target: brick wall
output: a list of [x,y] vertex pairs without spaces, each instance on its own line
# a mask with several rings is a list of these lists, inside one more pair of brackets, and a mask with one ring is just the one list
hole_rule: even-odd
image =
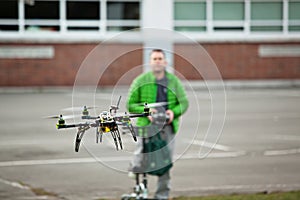
[[[218,68],[223,79],[296,79],[300,79],[300,57],[291,56],[289,57],[260,57],[258,51],[260,45],[276,45],[289,46],[300,45],[300,42],[295,42],[293,43],[231,43],[209,44],[203,44],[202,46],[208,53]],[[188,79],[203,79],[197,70],[187,61],[179,56],[175,56],[176,70]],[[201,69],[207,62],[203,62],[203,59],[207,59],[208,57],[203,55],[199,49],[195,49],[195,45],[179,44],[175,46],[175,52],[180,52],[184,51],[189,54],[195,54],[193,57],[195,63],[197,63],[197,68]],[[208,73],[208,76],[213,79],[214,75]],[[198,51],[198,56],[194,53]],[[204,72],[207,69],[203,68]],[[211,64],[212,62],[207,63]]]
[[[11,46],[42,45],[53,46],[55,53],[53,59],[0,59],[0,86],[73,86],[78,71],[83,64],[90,64],[96,67],[85,75],[87,80],[97,72],[97,67],[101,66],[106,68],[98,83],[101,85],[113,85],[117,83],[122,84],[130,84],[133,78],[142,72],[142,45],[140,44],[105,44],[94,57],[92,56],[89,62],[85,62],[85,58],[89,58],[97,44],[5,44],[0,45]],[[261,43],[208,43],[201,45],[209,54],[224,79],[300,79],[300,57],[270,57],[264,58],[259,56],[258,49]],[[215,78],[214,74],[210,72],[206,53],[195,51],[195,46],[187,44],[175,44],[175,52],[184,52],[190,55],[190,59],[197,64],[201,72],[211,79]],[[175,54],[175,67],[176,71],[188,79],[202,79],[202,77],[188,61]],[[275,45],[300,45],[300,42],[292,43],[280,43]],[[117,55],[117,59],[112,60],[112,62],[103,62]],[[126,54],[121,53],[128,51]],[[264,43],[269,45],[271,43]]]
[[[78,71],[82,65],[90,65],[95,67],[88,72],[91,74],[86,74],[87,78],[93,77],[97,70],[104,68],[106,69],[100,78],[99,85],[109,85],[114,84],[128,71],[135,66],[139,66],[142,62],[142,56],[141,45],[125,44],[109,44],[101,45],[101,48],[97,48],[97,44],[0,44],[0,46],[54,46],[54,57],[51,59],[0,59],[0,86],[73,86]],[[129,77],[133,77],[142,72],[142,68],[141,68],[128,75]],[[122,79],[122,84],[130,84],[132,78]],[[113,55],[121,55],[115,59],[109,59],[116,57]],[[108,63],[110,66],[102,66]],[[127,55],[122,55],[125,51]],[[138,49],[133,52],[132,49]],[[104,61],[110,61],[108,62],[104,63]]]

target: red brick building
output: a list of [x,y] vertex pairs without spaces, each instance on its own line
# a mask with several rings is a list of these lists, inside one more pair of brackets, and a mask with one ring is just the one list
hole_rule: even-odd
[[[99,56],[94,61],[94,66],[105,68],[98,85],[113,85],[120,81],[121,77],[126,73],[135,68],[129,76],[122,80],[120,84],[129,84],[135,76],[144,70],[141,66],[145,61],[146,54],[144,50],[145,42],[142,38],[144,28],[150,27],[154,20],[158,29],[162,27],[180,32],[199,44],[181,41],[174,39],[171,47],[166,50],[174,50],[174,55],[170,58],[175,70],[189,80],[199,80],[204,79],[195,68],[188,61],[176,54],[177,51],[183,51],[191,55],[194,63],[203,64],[194,46],[202,45],[214,62],[224,80],[296,79],[300,79],[300,15],[297,11],[300,6],[300,1],[253,1],[243,0],[231,2],[209,1],[191,1],[167,0],[160,5],[162,12],[158,11],[156,22],[149,10],[151,6],[155,8],[151,0],[139,1],[104,1],[100,0],[80,1],[67,0],[47,1],[29,1],[21,0],[17,1],[0,1],[0,86],[72,86],[79,70],[94,49],[103,41]],[[135,28],[139,28],[127,33],[125,37],[109,40],[123,31],[131,30]],[[103,65],[102,60],[109,61],[112,61]],[[79,8],[87,11],[78,13]],[[91,75],[96,72],[91,71]]]

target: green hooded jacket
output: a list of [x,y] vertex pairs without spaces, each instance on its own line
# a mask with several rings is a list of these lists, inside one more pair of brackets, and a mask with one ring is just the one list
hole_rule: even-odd
[[[148,72],[138,76],[132,83],[130,88],[128,97],[127,102],[127,108],[130,113],[141,113],[144,111],[144,107],[143,103],[155,103],[157,95],[157,88],[156,79],[152,72]],[[173,111],[174,115],[174,119],[172,123],[174,133],[178,132],[179,126],[179,117],[187,110],[188,106],[188,100],[184,88],[181,83],[179,79],[174,75],[166,71],[167,85],[167,91],[168,109]],[[137,126],[145,126],[150,124],[150,120],[146,117],[141,117],[137,119]]]

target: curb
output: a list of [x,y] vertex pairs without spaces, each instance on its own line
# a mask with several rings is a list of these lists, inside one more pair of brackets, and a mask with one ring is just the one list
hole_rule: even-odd
[[296,79],[294,80],[295,79],[291,80],[240,80],[210,81],[187,81],[183,82],[184,86],[188,89],[199,90],[216,89],[229,89],[227,90],[234,89],[286,89],[299,88],[300,86],[300,80]]
[[[237,89],[287,89],[300,88],[300,79],[293,79],[291,80],[236,80],[206,81],[200,80],[202,81],[195,80],[187,81],[183,81],[183,84],[187,90],[203,90],[212,89],[219,90],[224,89],[228,90]],[[10,94],[31,93],[73,93],[73,86],[31,86],[27,87],[21,86],[19,87],[0,87],[0,94]],[[113,86],[106,86],[104,87],[99,87],[96,89],[109,91],[115,88]],[[128,91],[129,86],[123,86],[117,89]],[[84,86],[82,89],[84,90]]]

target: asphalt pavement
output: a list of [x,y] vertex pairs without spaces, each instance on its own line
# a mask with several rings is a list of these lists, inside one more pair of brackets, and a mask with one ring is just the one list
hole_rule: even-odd
[[[226,91],[219,89],[208,91],[204,89],[192,90],[187,91],[190,102],[189,110],[183,115],[179,133],[176,137],[176,150],[173,167],[171,172],[172,182],[171,197],[219,194],[265,192],[300,190],[300,88],[263,89],[227,89]],[[111,104],[115,104],[119,95],[122,95],[120,111],[125,111],[126,88],[119,89],[100,89],[93,93],[89,93],[84,90],[75,92],[71,89],[44,91],[17,92],[0,94],[0,123],[1,127],[0,138],[0,199],[98,199],[102,198],[115,199],[120,199],[122,194],[131,192],[135,182],[127,176],[127,169],[136,144],[128,133],[122,135],[124,150],[116,151],[110,134],[104,135],[103,143],[95,144],[95,130],[89,130],[84,137],[82,146],[77,154],[74,150],[74,144],[76,129],[62,130],[57,130],[55,126],[56,120],[43,118],[47,116],[62,114],[67,115],[80,114],[80,111],[73,112],[62,109],[74,106],[90,105],[99,107],[90,110],[92,115],[108,109]],[[149,190],[151,196],[155,190],[156,177],[149,176]],[[72,120],[67,120],[68,123],[80,122],[79,117]]]

